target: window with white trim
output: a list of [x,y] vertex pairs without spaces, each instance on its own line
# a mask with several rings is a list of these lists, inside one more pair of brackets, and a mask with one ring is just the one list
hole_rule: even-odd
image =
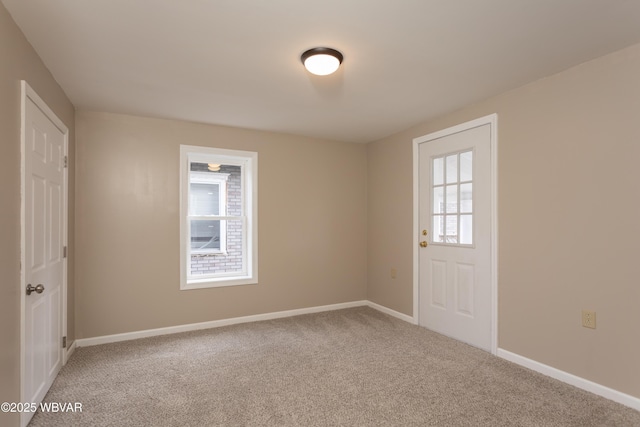
[[181,289],[194,289],[257,283],[257,153],[243,151],[181,145],[180,150],[180,172],[181,186],[180,207]]

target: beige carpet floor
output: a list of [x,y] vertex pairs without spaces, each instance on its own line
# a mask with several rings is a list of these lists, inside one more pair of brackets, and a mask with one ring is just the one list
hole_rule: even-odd
[[96,346],[78,349],[63,369],[45,398],[45,402],[82,402],[82,412],[36,413],[30,425],[37,426],[388,426],[640,426],[640,412],[634,410],[523,368],[464,344],[391,317],[369,308],[364,307]]

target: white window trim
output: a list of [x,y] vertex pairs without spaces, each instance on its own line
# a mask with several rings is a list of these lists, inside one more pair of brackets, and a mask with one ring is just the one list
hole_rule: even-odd
[[[180,277],[180,290],[187,290],[239,285],[258,284],[258,207],[257,203],[258,185],[257,175],[258,171],[258,154],[254,152],[185,145],[180,145]],[[189,268],[190,262],[190,235],[188,208],[190,165],[193,161],[205,163],[216,163],[242,166],[243,170],[241,183],[242,189],[243,219],[245,219],[243,236],[244,260],[245,271],[238,273],[217,274],[213,276],[197,276],[198,278],[191,277]],[[221,217],[229,219],[238,219],[234,217]]]

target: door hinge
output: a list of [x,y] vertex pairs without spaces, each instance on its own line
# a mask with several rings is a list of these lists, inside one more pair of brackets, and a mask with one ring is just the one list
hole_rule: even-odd
[[67,258],[67,246],[64,246],[63,249],[63,258]]
[[63,337],[62,338],[62,348],[66,348],[67,344],[67,337],[65,336]]
[[68,166],[68,156],[64,156],[64,168],[67,168]]

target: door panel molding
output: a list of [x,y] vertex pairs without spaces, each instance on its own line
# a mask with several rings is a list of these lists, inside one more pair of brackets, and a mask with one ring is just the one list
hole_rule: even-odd
[[[420,325],[420,302],[419,269],[420,261],[419,257],[420,225],[419,219],[420,205],[419,183],[420,163],[419,149],[422,144],[488,124],[490,128],[490,219],[491,225],[490,248],[491,325],[491,342],[490,349],[492,354],[497,354],[498,346],[498,285],[497,280],[498,264],[498,192],[497,188],[498,170],[498,159],[497,152],[498,140],[497,135],[498,117],[495,113],[413,139],[413,237],[412,241],[413,247],[413,324]],[[422,298],[432,298],[426,295]]]
[[[55,360],[50,360],[48,374],[52,375],[51,366],[57,366],[61,357],[61,366],[65,365],[70,353],[62,345],[61,337],[67,336],[67,278],[68,258],[62,255],[62,247],[50,248],[49,253],[38,253],[38,259],[43,270],[49,262],[56,262],[61,270],[61,283],[56,280],[56,285],[44,290],[53,292],[48,299],[41,299],[36,303],[49,312],[59,313],[62,321],[56,325],[42,325],[39,332],[26,330],[36,326],[31,321],[28,325],[26,319],[36,307],[27,305],[26,300],[27,272],[32,266],[27,265],[27,250],[34,250],[27,247],[27,237],[33,231],[27,230],[27,209],[32,203],[26,200],[27,186],[33,186],[32,178],[27,176],[27,153],[29,138],[28,110],[35,106],[49,121],[48,127],[56,129],[62,137],[62,153],[45,160],[46,152],[46,140],[37,141],[44,161],[61,172],[62,178],[61,186],[47,187],[45,179],[42,197],[46,197],[51,205],[51,197],[61,194],[61,205],[53,206],[56,216],[47,217],[46,222],[61,220],[60,229],[56,230],[54,237],[59,238],[60,246],[68,247],[68,175],[67,162],[62,163],[54,161],[56,156],[59,160],[68,157],[69,131],[66,126],[28,84],[24,79],[21,83],[21,222],[21,267],[19,288],[20,300],[20,394],[21,402],[31,402],[26,394],[34,385],[34,367],[27,366],[27,336],[46,332],[55,336],[51,345],[61,345]],[[26,426],[34,413],[30,412],[22,412],[20,416],[20,426]],[[47,242],[43,230],[39,230],[43,235],[43,247]],[[47,366],[39,366],[38,369],[46,369]]]

